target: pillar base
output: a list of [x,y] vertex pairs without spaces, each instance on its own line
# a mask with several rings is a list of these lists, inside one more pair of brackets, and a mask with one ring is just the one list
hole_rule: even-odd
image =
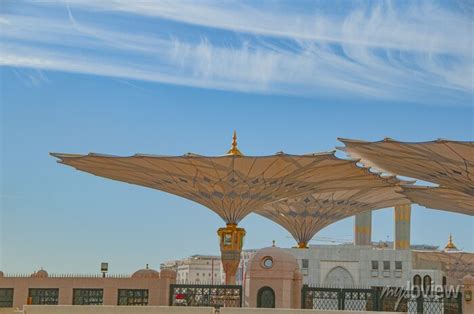
[[221,259],[226,277],[226,285],[235,285],[235,277],[240,261],[241,252],[243,244],[243,239],[246,233],[245,229],[237,227],[237,224],[227,224],[227,226],[223,228],[218,228],[217,234],[219,235],[220,241]]
[[302,242],[298,243],[298,244],[297,248],[302,249],[307,249],[309,248],[307,243],[305,242]]

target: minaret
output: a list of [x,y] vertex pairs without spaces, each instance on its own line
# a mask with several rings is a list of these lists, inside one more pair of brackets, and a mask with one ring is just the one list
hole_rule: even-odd
[[394,249],[410,249],[410,242],[411,208],[411,204],[405,205],[399,205],[394,207],[395,229]]
[[372,245],[371,235],[372,231],[371,227],[372,225],[372,211],[365,211],[367,212],[360,213],[355,216],[354,237],[355,245]]

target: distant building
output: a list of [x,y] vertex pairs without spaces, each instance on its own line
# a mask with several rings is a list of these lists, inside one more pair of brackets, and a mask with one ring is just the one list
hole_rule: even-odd
[[160,269],[168,269],[176,271],[177,276],[176,281],[177,283],[216,284],[221,284],[223,281],[222,276],[223,272],[221,260],[220,256],[204,255],[194,255],[187,258],[165,262],[160,265]]
[[406,287],[408,282],[412,284],[437,285],[458,285],[466,274],[474,274],[474,254],[458,251],[451,238],[443,251],[434,250],[435,246],[422,245],[418,246],[411,246],[419,249],[394,249],[392,245],[382,243],[364,246],[351,244],[335,245],[312,245],[307,249],[298,249],[294,248],[286,250],[297,258],[305,284],[317,286],[336,286],[340,287],[363,286],[391,286]]
[[249,264],[249,260],[255,255],[258,250],[254,249],[248,249],[246,250],[242,250],[241,255],[241,260],[238,269],[236,273],[236,284],[242,284],[244,278]]

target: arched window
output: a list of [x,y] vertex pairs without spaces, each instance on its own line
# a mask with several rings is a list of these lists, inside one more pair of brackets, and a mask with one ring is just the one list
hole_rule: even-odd
[[421,287],[421,277],[420,275],[417,275],[413,276],[413,289],[414,291],[418,291]]
[[354,285],[354,281],[352,276],[348,270],[340,266],[337,266],[332,269],[329,272],[326,276],[325,280],[324,281],[324,285],[333,287],[337,287],[341,288],[346,287],[351,287]]
[[257,308],[275,308],[275,294],[273,289],[267,286],[260,288],[257,294]]
[[420,275],[415,275],[413,278],[413,286],[415,287],[419,287],[417,288],[421,287],[422,280]]
[[429,275],[425,275],[423,278],[423,288],[425,292],[429,292],[431,287],[431,277]]

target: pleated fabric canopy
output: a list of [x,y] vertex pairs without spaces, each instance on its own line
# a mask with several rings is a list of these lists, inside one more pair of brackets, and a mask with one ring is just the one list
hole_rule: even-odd
[[159,190],[186,198],[201,204],[215,212],[228,224],[236,224],[251,212],[261,209],[265,204],[316,191],[321,192],[333,192],[343,190],[360,189],[360,187],[377,187],[393,179],[382,179],[367,169],[358,167],[355,161],[340,159],[335,156],[334,152],[304,155],[290,155],[282,153],[269,156],[243,156],[235,147],[235,154],[231,150],[228,155],[213,157],[190,154],[179,156],[134,155],[127,157],[112,156],[92,153],[85,155],[51,153],[58,158],[58,162],[98,176]]
[[407,196],[420,205],[432,208],[474,215],[474,209],[471,205],[474,201],[474,142],[469,142],[442,140],[414,143],[401,142],[390,139],[376,142],[370,142],[339,138],[346,145],[340,149],[348,153],[349,157],[358,158],[365,165],[387,173],[409,177],[433,183],[439,185],[440,189],[422,188],[405,189]]
[[404,186],[403,189],[406,196],[415,203],[417,203],[429,208],[443,210],[449,209],[449,211],[455,212],[468,215],[474,215],[474,197],[463,192],[452,189],[441,187],[431,187],[409,186]]
[[410,204],[410,200],[400,193],[403,189],[399,186],[402,182],[393,178],[387,178],[377,177],[369,184],[362,184],[356,188],[350,189],[310,194],[265,205],[262,209],[257,211],[257,213],[277,223],[287,230],[302,247],[305,247],[318,231],[335,222],[362,212],[401,205]]

